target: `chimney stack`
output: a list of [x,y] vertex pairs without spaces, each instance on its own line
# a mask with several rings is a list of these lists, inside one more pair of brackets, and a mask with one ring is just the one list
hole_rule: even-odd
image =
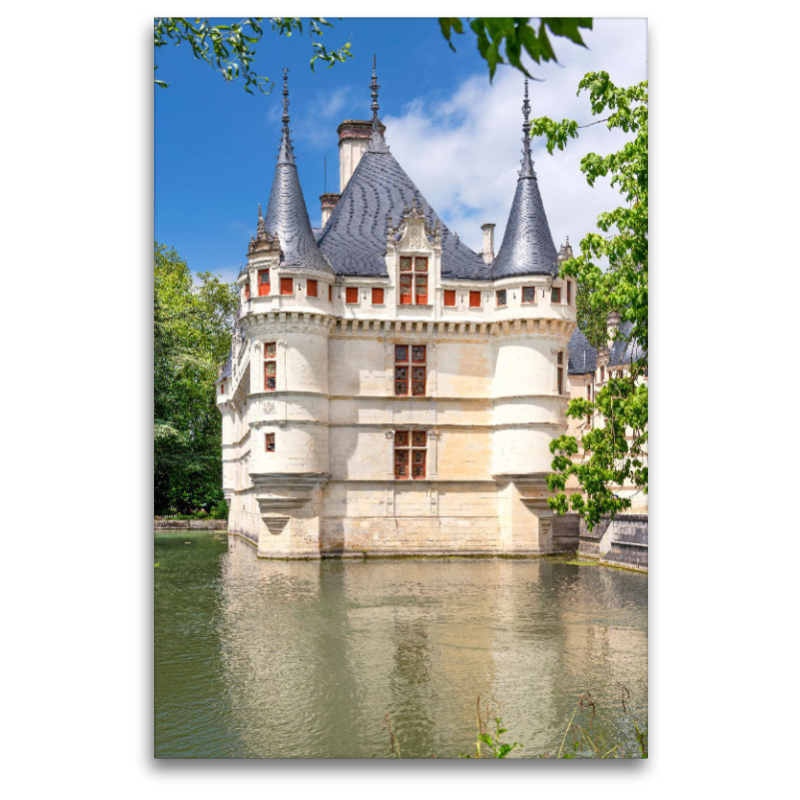
[[487,264],[491,264],[494,259],[494,248],[493,244],[494,236],[494,230],[496,226],[494,223],[487,223],[481,226],[483,233],[483,250],[482,254],[484,262]]
[[[338,126],[339,140],[340,186],[340,193],[344,191],[347,184],[369,144],[372,132],[372,120],[346,120]],[[380,132],[384,133],[386,129],[383,124],[379,123]]]
[[608,348],[610,349],[613,343],[614,333],[619,329],[621,318],[619,312],[613,311],[607,315],[607,326]]
[[321,222],[323,228],[325,226],[341,196],[339,193],[325,193],[320,196],[321,208]]

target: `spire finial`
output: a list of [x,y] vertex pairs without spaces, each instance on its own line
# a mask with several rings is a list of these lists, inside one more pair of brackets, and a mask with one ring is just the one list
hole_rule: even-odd
[[284,67],[283,72],[283,79],[284,83],[283,92],[283,111],[282,122],[284,127],[284,131],[288,134],[289,115],[288,107],[289,109],[288,88],[288,68]]
[[372,100],[371,108],[372,112],[372,123],[373,131],[378,131],[378,112],[379,108],[378,99],[378,91],[381,86],[377,83],[376,68],[376,53],[373,56],[373,66],[372,79],[370,85]]
[[379,104],[378,103],[378,91],[380,87],[377,81],[376,68],[376,55],[373,55],[373,66],[372,79],[370,85],[372,100],[371,108],[372,112],[372,131],[368,150],[372,152],[385,153],[389,152],[381,131],[381,126],[378,117]]
[[295,164],[294,160],[293,149],[290,136],[289,121],[289,113],[288,68],[283,68],[283,99],[282,132],[281,139],[278,150],[278,164]]
[[528,89],[528,81],[526,77],[524,84],[524,101],[522,107],[523,115],[524,119],[522,127],[523,135],[523,155],[522,168],[520,174],[520,178],[529,177],[535,177],[531,156],[530,145],[530,134],[531,126],[530,117],[531,107],[529,102]]

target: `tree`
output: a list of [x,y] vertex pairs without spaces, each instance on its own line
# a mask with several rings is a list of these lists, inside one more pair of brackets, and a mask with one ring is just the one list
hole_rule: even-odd
[[[548,31],[555,36],[564,37],[581,46],[586,46],[580,34],[580,28],[592,29],[592,18],[514,18],[480,17],[468,21],[469,27],[476,35],[478,51],[487,62],[491,81],[498,65],[507,63],[535,80],[522,63],[521,58],[523,49],[537,63],[557,60],[548,35]],[[464,24],[460,18],[439,18],[440,28],[451,49],[455,51],[451,34],[465,34]],[[504,60],[500,51],[504,44],[507,62]],[[531,21],[539,19],[538,30]]]
[[238,290],[209,273],[200,273],[197,287],[187,265],[174,250],[155,242],[154,252],[154,513],[175,509],[182,512],[217,503],[222,499],[220,484],[221,468],[221,418],[216,408],[214,381],[221,363],[230,352],[231,332],[238,303]]
[[[265,93],[271,89],[271,80],[255,72],[251,64],[264,34],[263,17],[247,18],[237,23],[211,25],[209,18],[154,18],[154,46],[158,49],[169,43],[177,44],[186,43],[192,49],[194,56],[220,71],[226,81],[232,81],[241,75],[245,81],[245,91],[252,94],[254,87]],[[476,35],[478,51],[487,62],[491,82],[498,64],[509,64],[535,80],[521,61],[523,51],[537,63],[557,60],[548,34],[564,38],[585,47],[579,29],[592,29],[592,18],[513,18],[480,17],[466,20],[469,28]],[[311,17],[308,24],[313,53],[310,62],[312,71],[317,60],[327,63],[329,68],[352,57],[349,43],[330,51],[317,39],[323,35],[323,27],[334,28],[331,23],[320,17]],[[298,17],[267,18],[271,30],[280,36],[290,37],[294,32],[303,33],[303,22]],[[439,18],[440,29],[451,49],[456,52],[452,36],[467,33],[462,18]],[[164,88],[169,84],[155,78],[155,84]]]
[[[648,470],[645,464],[648,414],[648,388],[640,379],[647,374],[648,326],[648,81],[626,88],[615,87],[606,72],[590,72],[580,81],[578,94],[588,89],[592,115],[609,114],[601,120],[609,130],[618,129],[635,135],[619,151],[603,156],[591,152],[581,160],[581,169],[591,187],[599,177],[610,176],[611,185],[617,187],[626,203],[598,217],[598,226],[607,236],[589,232],[581,242],[581,254],[562,263],[561,275],[574,277],[583,289],[582,306],[585,318],[605,320],[609,312],[618,311],[627,334],[616,333],[614,338],[637,343],[643,355],[615,373],[592,401],[577,398],[569,402],[567,415],[578,420],[597,414],[602,424],[584,432],[580,442],[573,436],[561,436],[551,443],[553,474],[548,477],[549,490],[558,494],[549,500],[550,506],[560,514],[571,508],[583,515],[590,529],[606,514],[613,516],[631,505],[630,499],[617,497],[611,488],[627,481],[645,494],[648,489]],[[545,136],[548,153],[565,148],[569,138],[577,138],[580,126],[573,119],[556,122],[544,116],[533,121],[532,136]],[[565,486],[571,475],[577,478],[582,493],[566,497]],[[608,270],[602,271],[596,262],[608,258]],[[584,457],[580,463],[572,462],[582,446]]]
[[[232,81],[241,75],[245,81],[245,91],[253,95],[252,86],[265,93],[271,89],[271,81],[265,76],[258,75],[253,69],[251,63],[256,55],[256,46],[262,39],[264,32],[262,25],[263,18],[257,17],[230,24],[211,25],[208,18],[154,18],[154,47],[158,49],[169,43],[176,45],[187,43],[196,58],[206,62],[209,66],[220,71],[226,81]],[[340,48],[328,51],[324,44],[314,38],[323,36],[323,27],[334,27],[322,17],[311,17],[308,24],[313,53],[310,62],[312,71],[317,60],[327,63],[329,68],[352,57],[349,41]],[[280,36],[291,37],[294,32],[303,33],[302,19],[289,17],[267,18],[271,30]],[[164,89],[169,85],[163,81],[155,79],[155,84]]]

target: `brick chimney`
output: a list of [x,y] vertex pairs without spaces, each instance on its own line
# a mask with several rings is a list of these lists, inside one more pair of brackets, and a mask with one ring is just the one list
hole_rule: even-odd
[[481,226],[483,233],[483,250],[482,254],[484,262],[488,265],[494,260],[494,248],[493,246],[495,223],[487,223]]
[[331,215],[341,195],[337,193],[325,193],[320,196],[321,208],[321,221],[322,227],[324,227]]
[[[340,187],[342,193],[368,146],[372,131],[372,120],[346,120],[338,126],[339,141]],[[382,134],[386,130],[383,124],[378,124]]]

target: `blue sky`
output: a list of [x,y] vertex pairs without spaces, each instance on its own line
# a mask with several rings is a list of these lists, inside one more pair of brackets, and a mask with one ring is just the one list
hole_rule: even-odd
[[[279,81],[283,66],[289,67],[291,125],[301,183],[313,226],[320,225],[319,195],[324,191],[323,158],[327,156],[327,190],[338,191],[338,123],[347,118],[369,119],[371,58],[377,52],[381,118],[387,126],[386,139],[395,156],[447,224],[476,250],[481,249],[481,223],[495,222],[498,249],[514,191],[520,155],[522,75],[509,67],[499,67],[492,85],[471,33],[457,39],[457,53],[450,51],[434,18],[428,19],[342,19],[323,36],[329,49],[350,40],[355,57],[344,64],[310,71],[311,44],[307,34],[286,39],[265,32],[255,70]],[[209,270],[231,280],[245,261],[246,246],[255,229],[258,203],[267,204],[279,138],[281,107],[280,86],[270,95],[247,95],[241,81],[228,84],[184,45],[163,47],[156,55],[159,77],[171,86],[155,90],[155,239],[176,249],[194,272]],[[560,64],[531,65],[532,73],[545,80],[531,84],[532,114],[591,121],[585,96],[576,99],[577,82],[586,71],[606,69],[616,83],[627,84],[646,79],[646,20],[599,20],[585,36],[589,50],[556,40]],[[534,157],[545,206],[557,247],[569,234],[574,245],[592,226],[598,212],[617,203],[617,195],[607,187],[589,188],[578,169],[581,155],[590,150],[605,153],[622,142],[598,124],[565,152],[552,157],[535,143]]]

